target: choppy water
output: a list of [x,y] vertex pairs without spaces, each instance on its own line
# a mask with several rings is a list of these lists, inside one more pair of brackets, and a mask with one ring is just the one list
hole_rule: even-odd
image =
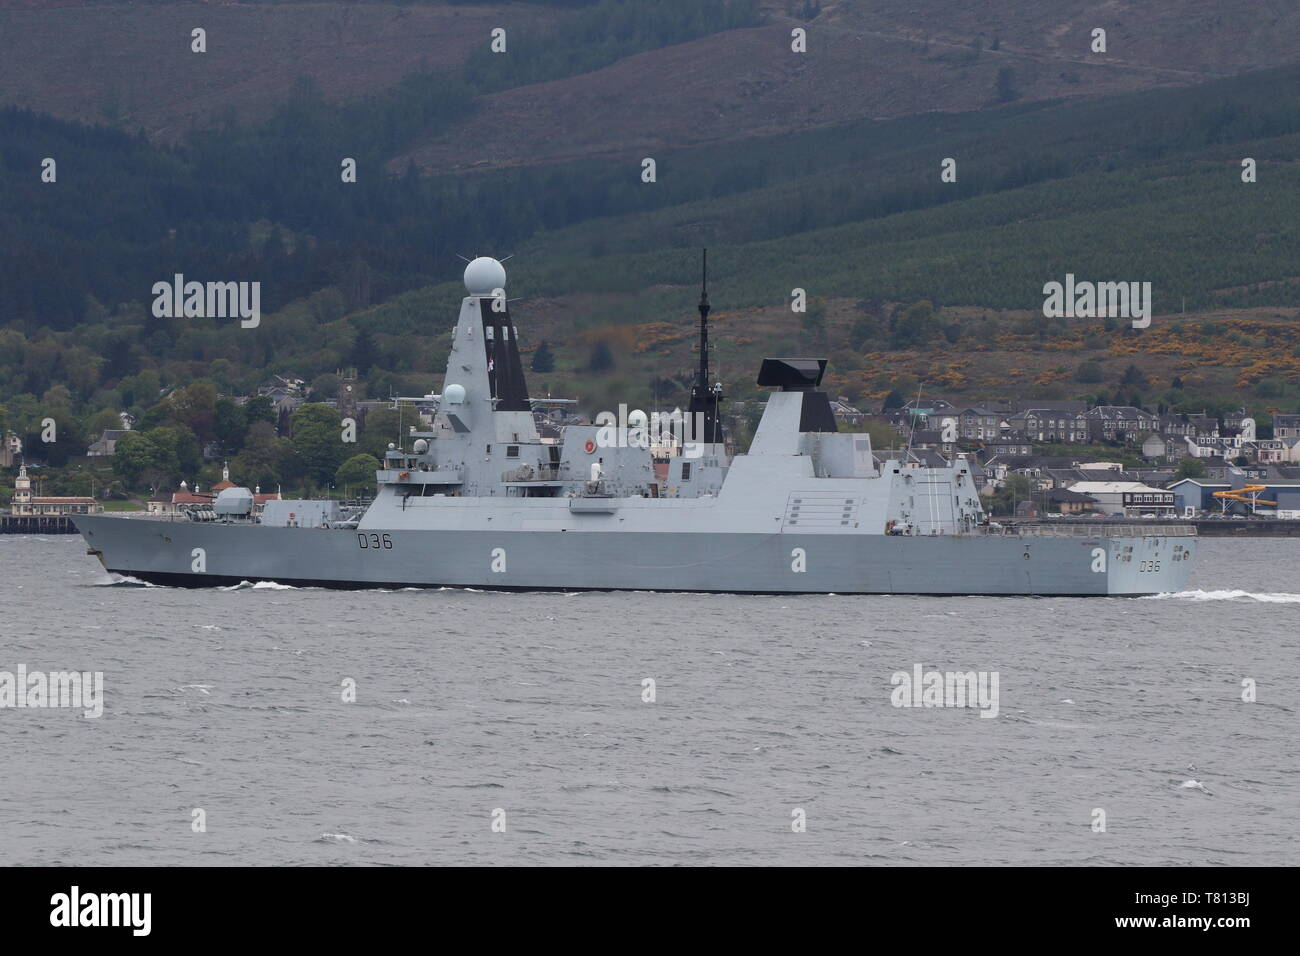
[[[0,537],[0,670],[103,670],[106,712],[96,720],[68,710],[0,710],[0,864],[903,863],[1300,864],[1300,653],[1300,539],[1202,540],[1191,593],[1152,599],[1077,599],[500,594],[461,591],[374,593],[247,587],[223,592],[112,585],[77,537]],[[902,709],[891,706],[891,674],[914,667],[999,672],[1000,716],[987,720],[971,709]],[[1241,701],[1241,680],[1257,680],[1258,702]],[[642,702],[642,679],[656,680],[656,703]],[[794,808],[806,811],[807,832],[791,832]],[[344,679],[356,680],[356,703],[341,702]],[[1092,832],[1094,807],[1106,811],[1106,833]],[[207,832],[192,832],[193,809],[205,811]],[[495,808],[505,810],[506,833],[492,832]]]

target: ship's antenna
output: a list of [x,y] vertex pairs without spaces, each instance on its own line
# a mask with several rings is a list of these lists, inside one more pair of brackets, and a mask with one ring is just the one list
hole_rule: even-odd
[[709,380],[709,363],[708,318],[710,311],[707,289],[707,248],[703,252],[701,294],[698,307],[700,317],[699,362],[696,380],[691,390],[691,399],[689,409],[690,421],[703,423],[703,435],[697,439],[704,444],[715,444],[723,441],[719,416],[719,409],[722,396],[721,388],[712,389]]
[[709,389],[708,358],[708,317],[710,308],[707,291],[707,248],[704,248],[702,259],[702,280],[701,295],[698,307],[700,318],[700,362],[698,380],[698,385],[702,394]]
[[402,426],[403,412],[402,403],[397,400],[397,396],[392,396],[399,412],[399,417],[397,439],[397,447],[399,451],[404,451],[402,440]]
[[659,410],[658,399],[659,368],[656,362],[652,386],[653,402],[653,413],[658,419],[660,408]]
[[910,416],[909,439],[905,450],[904,463],[908,460],[908,456],[910,456],[915,428],[916,419],[919,412],[923,383],[918,383],[918,393],[915,405]]

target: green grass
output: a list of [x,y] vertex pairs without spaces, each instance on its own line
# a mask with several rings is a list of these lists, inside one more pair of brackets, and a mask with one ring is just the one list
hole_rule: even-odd
[[105,512],[141,512],[147,509],[143,501],[129,500],[112,500],[100,502]]

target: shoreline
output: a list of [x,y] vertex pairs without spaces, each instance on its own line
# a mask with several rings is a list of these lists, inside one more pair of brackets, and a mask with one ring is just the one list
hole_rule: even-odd
[[[1228,519],[1180,518],[1168,524],[1193,525],[1199,537],[1300,537],[1300,521],[1268,518]],[[1119,519],[1079,519],[1069,518],[999,519],[993,519],[1009,526],[1022,524],[1055,525],[1095,529],[1100,533],[1117,523]]]

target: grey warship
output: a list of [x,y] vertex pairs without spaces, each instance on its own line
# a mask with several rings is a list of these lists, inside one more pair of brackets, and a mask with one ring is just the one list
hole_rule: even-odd
[[152,583],[196,587],[271,581],[292,585],[350,588],[454,587],[499,590],[637,590],[678,592],[1129,596],[1184,591],[1196,549],[1195,530],[1178,524],[1116,524],[1113,528],[1038,526],[1000,527],[983,512],[970,463],[958,458],[939,467],[874,455],[868,435],[840,432],[821,384],[825,359],[764,359],[757,384],[772,390],[747,453],[728,456],[720,424],[721,386],[709,383],[707,285],[700,299],[700,358],[686,421],[700,424],[668,465],[667,480],[657,480],[650,448],[622,427],[570,425],[558,443],[542,441],[535,424],[500,262],[484,257],[471,262],[432,429],[390,446],[378,476],[377,496],[363,511],[350,515],[332,501],[277,501],[256,516],[248,489],[223,489],[210,510],[174,520],[105,516],[73,517],[91,552],[111,572]]

